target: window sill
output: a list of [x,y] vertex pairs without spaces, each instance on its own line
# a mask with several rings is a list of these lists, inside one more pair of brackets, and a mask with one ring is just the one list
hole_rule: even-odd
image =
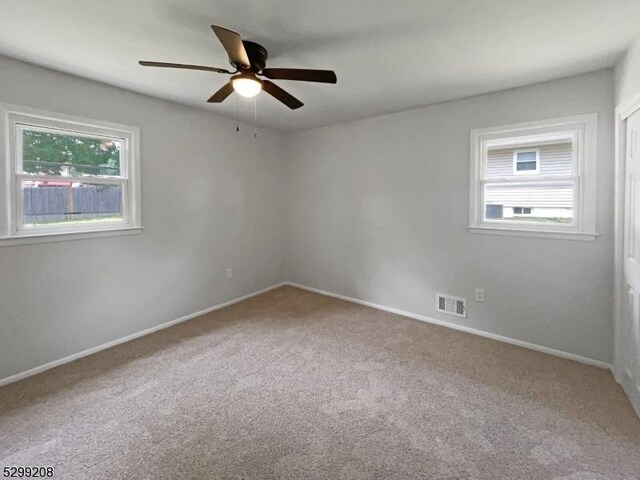
[[129,235],[139,234],[143,232],[143,227],[123,227],[121,228],[115,228],[107,230],[94,230],[70,232],[61,232],[41,233],[0,238],[0,247],[18,246],[21,245],[81,240],[95,238]]
[[564,231],[525,229],[521,229],[500,227],[478,226],[469,226],[468,229],[470,233],[478,234],[511,236],[528,237],[547,238],[568,240],[589,241],[595,241],[598,235],[597,233],[591,233]]

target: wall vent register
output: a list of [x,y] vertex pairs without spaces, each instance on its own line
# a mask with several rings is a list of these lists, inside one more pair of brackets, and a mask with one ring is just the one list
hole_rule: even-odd
[[436,296],[437,303],[436,306],[438,311],[444,313],[464,318],[466,318],[467,314],[466,305],[466,299],[442,294],[438,293]]

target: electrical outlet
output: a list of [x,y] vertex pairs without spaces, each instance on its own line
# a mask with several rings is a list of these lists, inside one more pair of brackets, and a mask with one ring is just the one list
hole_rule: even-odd
[[231,279],[233,276],[233,270],[230,268],[229,267],[226,271],[226,279]]
[[478,302],[485,302],[485,291],[484,289],[476,288],[475,291],[475,300]]

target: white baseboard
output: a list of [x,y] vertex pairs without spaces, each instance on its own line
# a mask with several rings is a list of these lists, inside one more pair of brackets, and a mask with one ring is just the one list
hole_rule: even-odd
[[615,379],[621,384],[621,385],[630,402],[638,416],[640,417],[640,384],[635,384],[632,373],[624,367],[622,372],[619,377]]
[[323,295],[370,307],[414,319],[476,335],[498,341],[537,351],[605,369],[613,371],[613,367],[608,363],[598,360],[543,346],[473,328],[405,311],[342,295],[290,282],[284,282],[288,285]]
[[91,348],[39,366],[30,369],[7,377],[0,380],[0,387],[46,371],[53,368],[112,347],[158,331],[223,308],[240,302],[280,287],[288,283],[283,282],[264,289],[245,295],[217,305],[170,321],[118,339]]
[[613,370],[611,365],[602,361],[511,338],[437,319],[417,314],[330,292],[290,282],[283,282],[272,286],[231,300],[223,303],[179,318],[80,352],[65,357],[4,378],[0,380],[0,387],[26,378],[75,360],[155,332],[240,302],[285,285],[289,285],[298,288],[388,312],[414,319],[484,337],[506,343],[572,360],[602,368]]

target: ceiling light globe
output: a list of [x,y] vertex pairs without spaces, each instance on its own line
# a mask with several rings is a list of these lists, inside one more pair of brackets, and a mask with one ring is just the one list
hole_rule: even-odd
[[237,78],[232,80],[232,84],[235,91],[241,96],[250,98],[256,96],[262,89],[262,85],[260,81],[254,79],[248,78]]

